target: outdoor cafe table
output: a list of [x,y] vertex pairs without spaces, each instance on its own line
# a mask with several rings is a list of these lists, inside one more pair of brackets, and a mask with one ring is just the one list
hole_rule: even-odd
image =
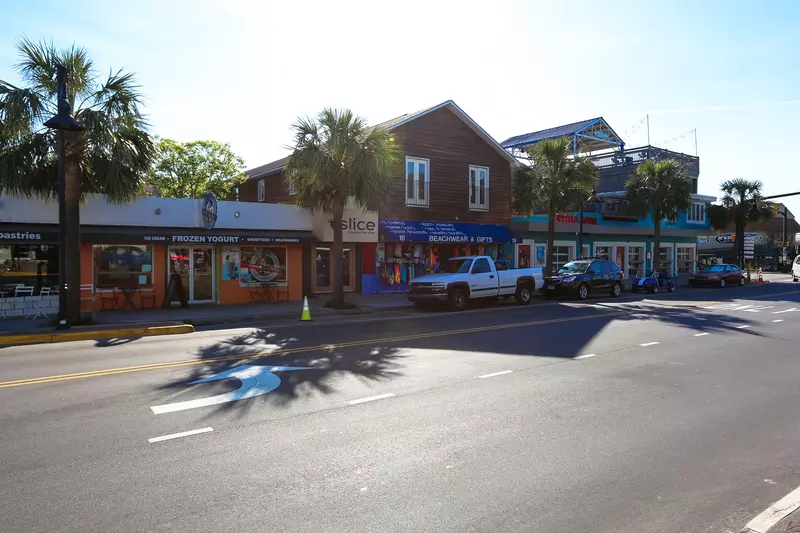
[[124,299],[123,303],[120,309],[125,309],[129,307],[132,309],[136,309],[136,307],[133,298],[139,291],[139,287],[116,287],[121,291],[123,295]]
[[257,284],[253,284],[249,286],[250,296],[250,302],[259,303],[276,302],[275,293],[277,285],[273,283],[261,283]]

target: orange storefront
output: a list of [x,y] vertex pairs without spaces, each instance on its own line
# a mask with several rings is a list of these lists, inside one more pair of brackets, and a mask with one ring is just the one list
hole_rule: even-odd
[[303,247],[314,241],[309,232],[285,232],[277,233],[236,231],[160,230],[140,230],[136,228],[114,228],[113,235],[102,229],[82,228],[81,265],[83,311],[152,308],[181,305],[180,292],[170,289],[170,279],[178,277],[188,305],[267,303],[288,300],[301,300],[303,296]]
[[[211,194],[202,199],[141,197],[128,204],[119,205],[108,202],[106,196],[88,196],[81,208],[81,303],[84,312],[204,305],[224,305],[299,300],[311,291],[311,251],[315,242],[311,213],[293,206],[216,200]],[[0,211],[0,292],[11,293],[10,286],[23,286],[29,295],[51,295],[58,291],[59,269],[57,206],[36,198],[2,197]]]

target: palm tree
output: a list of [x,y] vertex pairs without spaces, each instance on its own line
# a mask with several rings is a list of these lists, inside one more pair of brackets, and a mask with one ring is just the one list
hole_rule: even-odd
[[17,45],[21,60],[15,66],[24,86],[17,86],[0,79],[0,192],[13,195],[36,196],[48,199],[57,199],[57,135],[42,124],[57,113],[56,69],[59,64],[64,67],[67,84],[67,100],[76,119],[86,129],[78,132],[66,132],[65,147],[67,226],[66,236],[67,282],[67,317],[72,324],[80,321],[80,228],[79,213],[81,197],[86,194],[106,193],[111,201],[120,203],[133,200],[142,187],[142,178],[150,165],[153,148],[145,120],[138,109],[142,99],[132,74],[118,71],[101,80],[93,69],[93,64],[84,48],[56,49],[52,43],[35,43],[23,38]]
[[[757,180],[749,180],[742,178],[736,178],[725,182],[720,186],[723,193],[722,205],[727,211],[727,223],[735,223],[735,241],[739,250],[740,261],[744,261],[744,233],[747,222],[769,219],[773,214],[771,209],[758,210],[762,194],[762,183]],[[739,266],[744,268],[743,264]]]
[[692,188],[683,168],[679,162],[674,160],[647,160],[638,166],[634,175],[629,178],[626,184],[626,195],[631,212],[643,216],[650,215],[653,221],[653,271],[660,271],[660,255],[661,223],[664,219],[675,220],[680,212],[690,210]]
[[352,199],[359,208],[375,211],[380,209],[388,199],[391,187],[391,173],[399,162],[399,148],[386,130],[368,127],[364,119],[355,115],[349,110],[337,110],[326,108],[314,118],[299,118],[294,126],[294,150],[287,162],[285,169],[286,178],[296,191],[296,205],[315,211],[319,210],[332,212],[332,226],[334,239],[331,252],[333,279],[333,296],[326,306],[336,308],[348,307],[344,299],[342,250],[343,246],[342,219],[346,203]]
[[564,210],[575,208],[592,195],[598,175],[597,167],[588,159],[576,156],[572,153],[573,146],[571,138],[564,138],[542,140],[526,151],[533,165],[520,165],[515,169],[513,181],[513,211],[518,214],[529,215],[546,210],[548,217],[548,230],[546,262],[546,273],[553,273],[553,254],[555,235],[555,220],[557,212]]

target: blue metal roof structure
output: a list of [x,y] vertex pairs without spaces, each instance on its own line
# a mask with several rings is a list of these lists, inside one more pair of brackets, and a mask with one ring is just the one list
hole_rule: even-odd
[[595,118],[512,137],[502,142],[503,148],[510,150],[519,149],[533,145],[543,140],[565,137],[572,137],[574,153],[624,147],[624,142],[602,117]]

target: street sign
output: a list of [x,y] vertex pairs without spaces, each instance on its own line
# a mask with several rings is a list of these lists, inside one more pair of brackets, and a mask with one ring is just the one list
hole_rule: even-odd
[[241,365],[223,372],[191,382],[190,385],[232,378],[236,378],[241,381],[241,385],[237,390],[223,394],[194,400],[156,406],[150,406],[155,415],[196,408],[211,406],[245,399],[265,394],[278,388],[281,382],[280,378],[272,372],[303,370],[309,369],[309,367],[294,367],[276,366],[270,367],[250,365]]
[[755,238],[755,234],[750,233],[744,235],[743,243],[744,255],[745,259],[754,259]]

